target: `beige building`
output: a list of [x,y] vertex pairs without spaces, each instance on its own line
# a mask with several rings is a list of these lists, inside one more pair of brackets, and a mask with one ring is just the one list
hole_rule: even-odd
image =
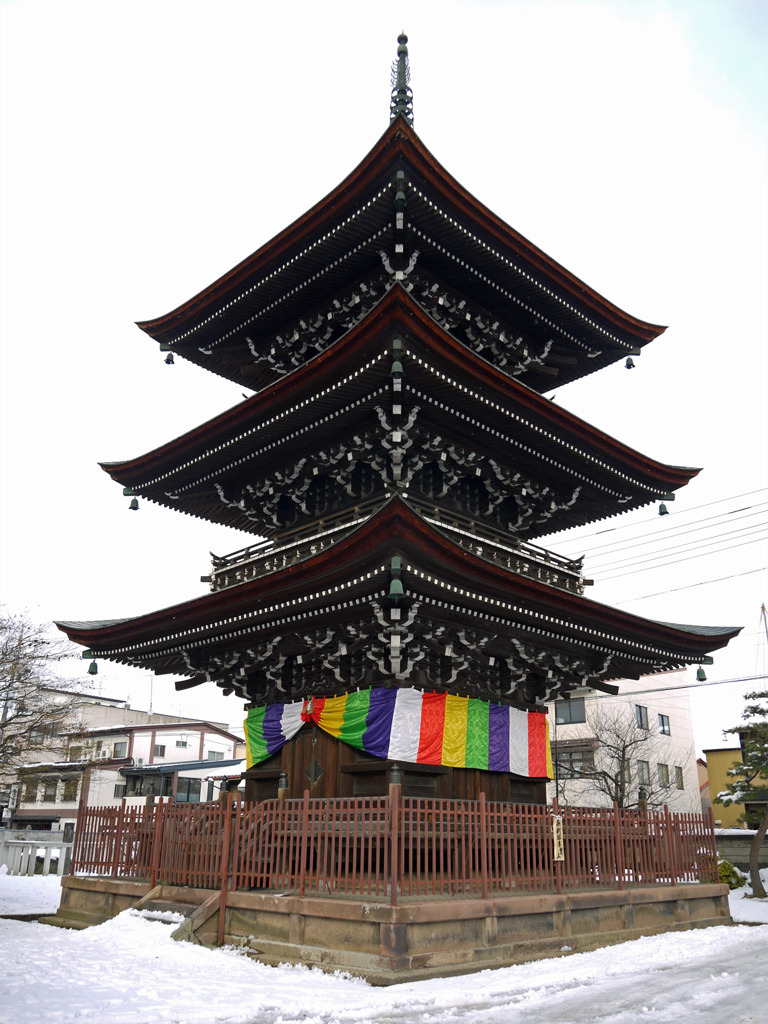
[[619,694],[615,696],[589,690],[568,700],[558,700],[548,707],[555,779],[548,787],[548,800],[557,795],[559,802],[574,806],[609,807],[615,799],[626,808],[636,806],[642,787],[650,806],[668,806],[672,812],[702,812],[690,705],[684,669],[642,679],[618,681]]

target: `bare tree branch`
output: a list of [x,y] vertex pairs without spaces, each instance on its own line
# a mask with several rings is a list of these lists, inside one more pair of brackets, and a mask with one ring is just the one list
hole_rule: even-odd
[[57,662],[66,657],[79,656],[77,650],[65,641],[48,638],[45,625],[32,623],[26,615],[4,615],[0,616],[0,786],[10,784],[20,766],[34,760],[36,755],[49,754],[57,749],[56,737],[63,737],[79,728],[80,696],[66,689],[56,670]]

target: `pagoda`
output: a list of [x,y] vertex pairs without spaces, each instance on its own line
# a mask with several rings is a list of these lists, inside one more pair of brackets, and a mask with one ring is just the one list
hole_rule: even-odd
[[664,331],[612,305],[483,206],[438,163],[414,131],[406,36],[399,36],[388,128],[358,166],[323,200],[220,279],[169,314],[138,325],[168,356],[188,360],[255,392],[245,402],[143,456],[101,467],[132,496],[244,532],[242,550],[212,559],[206,595],[131,619],[57,624],[92,656],[175,676],[177,690],[210,682],[244,699],[249,759],[246,795],[251,799],[274,797],[280,783],[290,796],[362,796],[386,792],[388,768],[398,763],[406,795],[541,802],[550,772],[545,705],[590,689],[616,692],[615,681],[700,663],[739,631],[650,621],[590,600],[581,562],[563,558],[541,546],[546,535],[670,498],[699,471],[655,462],[566,411],[543,394],[604,367],[629,360]]

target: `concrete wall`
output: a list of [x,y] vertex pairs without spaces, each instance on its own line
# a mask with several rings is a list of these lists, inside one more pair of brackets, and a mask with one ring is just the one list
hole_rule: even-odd
[[[749,858],[751,845],[755,834],[753,831],[744,829],[716,829],[716,836],[717,849],[719,857],[729,861],[745,873],[749,871]],[[759,863],[760,869],[768,867],[768,836],[763,839],[760,848]]]

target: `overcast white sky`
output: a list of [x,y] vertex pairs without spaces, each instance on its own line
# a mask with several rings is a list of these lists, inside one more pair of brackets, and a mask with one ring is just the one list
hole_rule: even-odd
[[[745,626],[742,637],[706,671],[711,681],[763,672],[759,613],[768,591],[764,534],[735,532],[765,522],[768,475],[767,259],[768,3],[740,0],[679,2],[348,2],[30,2],[1,2],[2,376],[1,601],[38,619],[99,619],[137,614],[203,593],[210,553],[241,548],[245,537],[148,505],[131,514],[121,490],[96,465],[141,454],[242,400],[242,390],[178,359],[172,368],[133,323],[166,313],[228,270],[321,198],[356,165],[388,125],[389,72],[401,28],[409,34],[416,131],[435,156],[486,205],[599,292],[637,317],[670,326],[629,372],[619,365],[558,392],[556,401],[648,455],[673,464],[705,467],[662,519],[652,507],[638,516],[641,535],[674,528],[712,545],[666,558],[673,564],[607,580],[589,592],[593,598],[663,621]],[[699,748],[721,744],[721,728],[738,722],[746,683],[705,687],[693,696]],[[199,689],[179,697],[162,678],[153,687],[154,709],[240,721],[241,702]],[[150,676],[102,664],[97,679],[105,694],[148,706]]]

